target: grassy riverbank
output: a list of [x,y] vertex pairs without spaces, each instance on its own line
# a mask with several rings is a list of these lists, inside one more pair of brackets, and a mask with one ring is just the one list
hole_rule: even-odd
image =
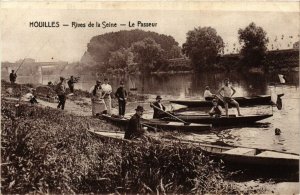
[[122,143],[111,140],[102,140],[87,131],[91,128],[95,129],[109,129],[111,126],[99,120],[86,117],[70,115],[58,110],[33,106],[23,103],[16,107],[16,102],[2,100],[1,110],[2,146],[1,152],[2,168],[1,172],[2,178],[1,193],[28,193],[32,192],[47,193],[101,193],[116,192],[139,193],[214,193],[218,194],[241,193],[237,187],[224,181],[224,176],[219,165],[213,162],[207,157],[202,155],[201,150],[189,145],[176,145],[153,142],[143,143]]

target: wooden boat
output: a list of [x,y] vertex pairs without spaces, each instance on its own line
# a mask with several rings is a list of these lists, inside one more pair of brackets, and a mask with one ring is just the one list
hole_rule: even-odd
[[[165,143],[169,142],[173,144],[177,142],[181,144],[192,144],[196,147],[202,149],[203,153],[210,156],[215,159],[220,159],[228,166],[233,166],[237,168],[246,168],[253,167],[263,169],[267,169],[271,168],[277,171],[284,170],[299,170],[299,154],[293,153],[282,152],[273,150],[253,148],[248,147],[236,146],[225,146],[215,145],[188,140],[182,139],[171,140],[163,138],[158,138]],[[106,132],[92,132],[100,136],[118,140],[124,140],[124,133],[120,132]]]
[[[233,97],[233,99],[237,101],[241,107],[245,106],[264,105],[271,105],[275,104],[271,101],[271,96],[269,95],[256,95],[258,96],[242,97]],[[169,102],[190,107],[212,107],[213,105],[211,101],[201,100],[172,100]],[[224,103],[221,101],[219,101],[220,106],[224,106]],[[278,93],[277,98],[279,98],[285,94],[279,94]]]
[[[229,118],[224,115],[218,118],[212,117],[208,115],[189,115],[175,114],[175,116],[187,122],[203,124],[211,124],[214,126],[222,126],[241,125],[245,125],[252,124],[256,122],[270,117],[274,115],[271,114],[255,115],[238,116],[234,115],[229,115]],[[177,120],[170,117],[166,117],[161,120],[165,120],[172,121]]]
[[[212,125],[210,124],[197,124],[193,123],[185,124],[181,122],[171,121],[164,121],[157,119],[142,119],[141,121],[142,125],[151,129],[162,130],[168,130],[173,131],[171,130],[184,131],[206,131],[211,129]],[[123,118],[115,117],[104,114],[101,117],[106,120],[116,125],[126,127],[127,124],[129,120],[128,118]]]

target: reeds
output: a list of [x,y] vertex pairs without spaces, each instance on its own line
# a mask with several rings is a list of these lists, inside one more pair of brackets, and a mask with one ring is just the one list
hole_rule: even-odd
[[1,189],[2,193],[102,193],[194,193],[198,194],[209,193],[217,194],[240,193],[233,185],[224,182],[224,177],[219,164],[212,161],[202,154],[201,150],[189,145],[168,144],[153,142],[130,142],[116,141],[112,139],[100,139],[88,131],[89,126],[98,129],[110,129],[115,128],[99,120],[86,117],[74,116],[66,114],[59,110],[21,104],[16,107],[14,102],[2,101],[1,110],[1,125],[2,129],[1,142],[1,159],[2,163],[1,174]]

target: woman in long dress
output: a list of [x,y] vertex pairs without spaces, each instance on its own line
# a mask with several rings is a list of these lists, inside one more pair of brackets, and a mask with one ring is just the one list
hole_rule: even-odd
[[104,102],[103,97],[102,95],[103,91],[101,87],[101,81],[97,80],[96,83],[96,85],[91,88],[89,92],[90,92],[91,96],[92,106],[92,115],[95,116],[102,114],[103,112],[107,110],[106,106]]

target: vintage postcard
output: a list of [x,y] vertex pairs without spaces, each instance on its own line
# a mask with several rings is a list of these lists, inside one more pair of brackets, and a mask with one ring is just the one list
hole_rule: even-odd
[[280,2],[272,1],[153,1],[86,1],[82,2],[42,1],[32,2],[0,1],[0,24],[1,95],[1,194],[42,193],[56,194],[83,193],[105,194],[113,193],[147,194],[151,193],[174,194],[299,194],[299,180],[300,128],[299,99],[299,47],[300,29],[299,1]]

